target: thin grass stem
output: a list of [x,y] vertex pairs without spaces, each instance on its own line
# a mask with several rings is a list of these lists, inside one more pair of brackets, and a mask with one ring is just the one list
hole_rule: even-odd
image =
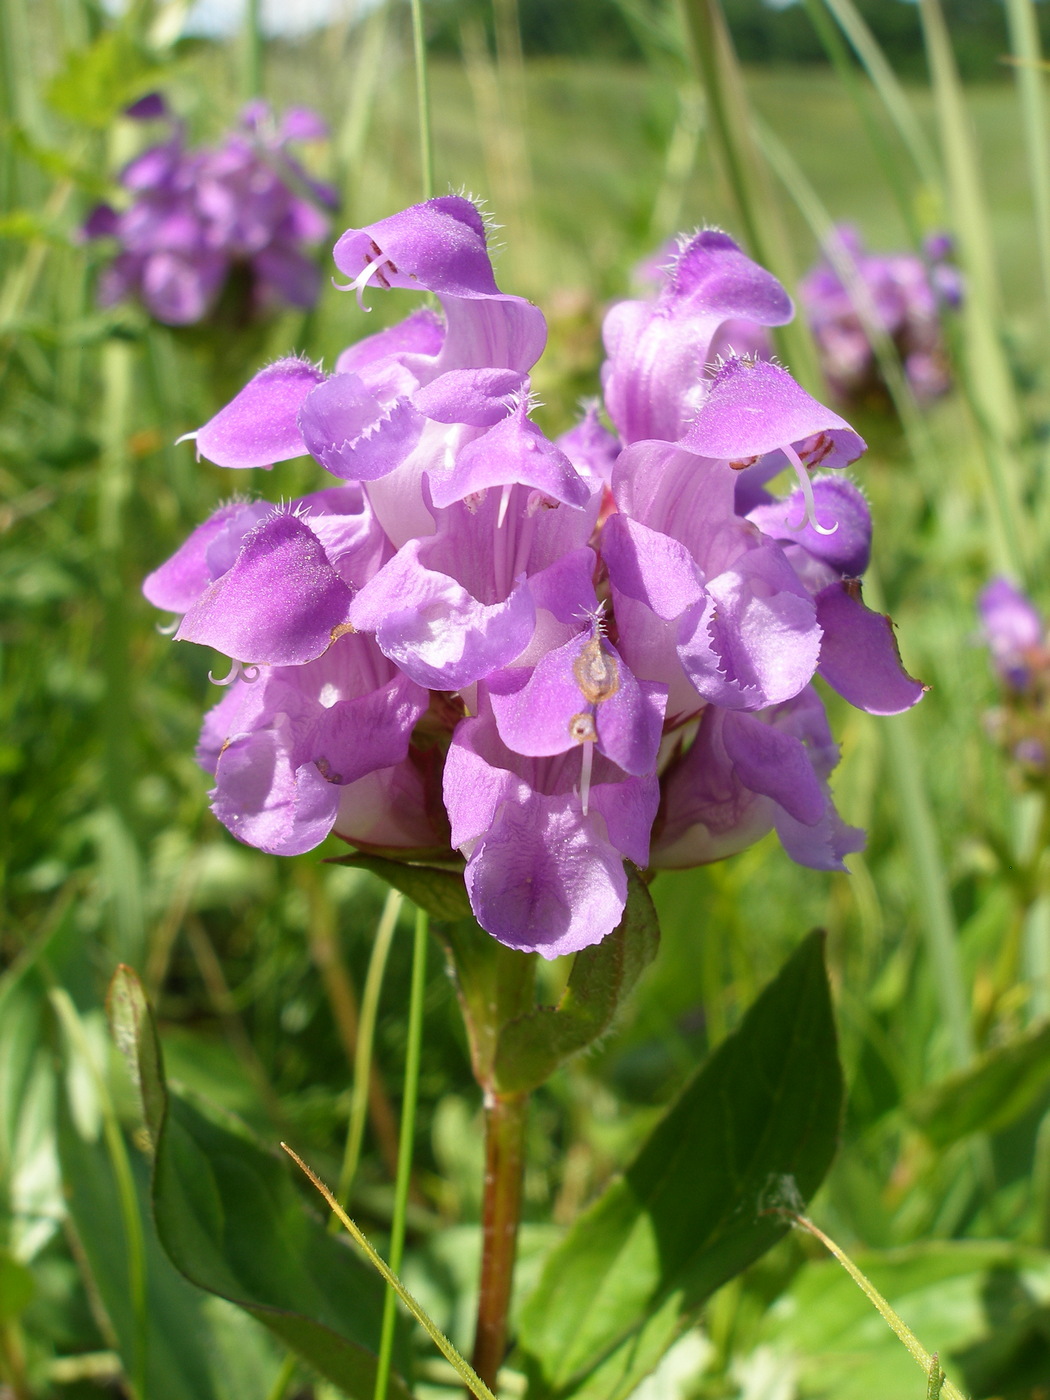
[[980,432],[993,515],[996,567],[1024,581],[1030,554],[1021,494],[1020,466],[1014,449],[1020,422],[1016,393],[1000,334],[1001,306],[993,242],[983,195],[972,127],[940,0],[918,0],[947,179],[948,194],[967,291],[962,310],[964,332],[963,385]]
[[938,162],[907,93],[897,77],[863,18],[851,0],[823,0],[826,4],[869,76],[915,165],[923,182],[933,191],[941,191],[942,179]]
[[853,101],[885,179],[893,194],[912,242],[918,247],[922,237],[913,202],[898,159],[874,113],[870,94],[859,75],[841,31],[827,11],[824,0],[802,0],[813,26],[843,86]]
[[[400,1133],[399,1156],[390,1244],[390,1272],[395,1275],[401,1270],[412,1164],[422,1038],[429,919],[425,911],[417,908],[415,924],[406,1056]],[[386,1400],[390,1374],[399,1290],[389,1282],[385,1299],[374,1395],[375,1400]]]
[[422,0],[411,0],[411,4],[417,99],[420,144],[421,178],[424,201],[434,196],[434,166],[427,52]]
[[[742,75],[725,18],[718,0],[680,0],[687,55],[691,60],[705,94],[710,137],[719,152],[746,241],[754,258],[770,269],[787,285],[794,285],[796,279],[786,235],[769,183],[769,174],[755,140],[752,115]],[[814,349],[806,328],[797,321],[774,329],[775,342],[798,380],[815,391],[821,380]]]
[[280,1146],[305,1174],[324,1199],[365,1256],[428,1335],[476,1400],[495,1400],[497,1399],[411,1294],[352,1219],[347,1214],[329,1189],[286,1142]]
[[[942,855],[936,821],[923,783],[923,766],[915,736],[913,715],[907,713],[884,720],[881,730],[898,799],[898,810],[914,869],[922,918],[922,932],[948,1036],[953,1067],[963,1068],[973,1060],[975,1051],[967,987],[958,953],[958,933],[950,895],[950,886]],[[872,567],[865,576],[870,600],[877,610],[884,609],[878,575]]]
[[265,1400],[283,1400],[296,1371],[297,1357],[293,1352],[288,1352],[278,1371],[267,1395]]
[[966,1400],[965,1396],[946,1376],[940,1367],[938,1354],[927,1351],[888,1302],[860,1269],[838,1245],[808,1218],[788,1211],[788,1216],[797,1227],[805,1230],[824,1245],[851,1277],[901,1341],[927,1376],[927,1400],[937,1400],[937,1396],[944,1396],[946,1400]]
[[245,0],[245,5],[242,40],[243,44],[243,86],[246,99],[261,97],[263,90],[264,45],[261,20],[261,0]]
[[403,901],[402,893],[391,888],[386,898],[373,945],[363,990],[356,1037],[351,1105],[346,1142],[336,1195],[341,1204],[347,1205],[359,1163],[368,1109],[378,1008],[389,953]]
[[1005,0],[1012,53],[1016,66],[1016,74],[1030,183],[1033,196],[1036,236],[1044,292],[1050,312],[1050,142],[1047,127],[1046,81],[1035,5],[1032,0]]

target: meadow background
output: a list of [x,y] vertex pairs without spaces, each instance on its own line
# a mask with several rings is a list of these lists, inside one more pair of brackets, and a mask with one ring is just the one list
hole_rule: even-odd
[[[95,1397],[121,1389],[127,1262],[106,1131],[126,1133],[134,1178],[146,1177],[129,1087],[107,1040],[102,1001],[116,961],[136,966],[156,1004],[170,1078],[238,1115],[265,1144],[284,1136],[334,1180],[347,1127],[355,1017],[385,890],[373,877],[306,857],[281,861],[237,844],[211,816],[192,753],[214,657],[161,636],[138,583],[231,488],[228,477],[173,441],[202,423],[266,360],[294,348],[330,364],[343,345],[405,314],[409,298],[373,296],[370,316],[327,284],[314,312],[283,314],[252,335],[216,340],[159,326],[134,307],[96,308],[97,251],[77,241],[77,225],[141,138],[119,107],[155,85],[186,118],[193,140],[216,140],[256,83],[275,106],[314,105],[333,129],[309,160],[342,194],[334,234],[414,202],[419,180],[408,6],[391,2],[296,40],[178,40],[175,6],[140,4],[120,23],[87,0],[3,0],[0,159],[0,861],[0,1395]],[[850,1098],[841,1153],[811,1213],[857,1259],[973,1400],[1044,1400],[1050,1393],[1050,919],[1044,888],[1044,796],[1021,789],[984,730],[997,687],[975,631],[974,597],[1005,567],[1048,609],[1050,391],[1046,233],[1030,156],[1046,118],[1022,84],[1042,71],[1001,61],[1018,42],[996,2],[948,7],[965,81],[966,127],[946,136],[926,70],[918,8],[893,0],[862,6],[897,71],[924,168],[876,87],[847,53],[850,81],[827,61],[819,36],[844,4],[769,10],[756,2],[727,6],[759,132],[773,133],[763,227],[782,231],[777,272],[788,285],[817,257],[820,218],[856,222],[874,250],[910,246],[918,229],[954,228],[976,307],[951,332],[961,389],[924,411],[871,404],[852,417],[871,446],[855,473],[872,500],[879,593],[896,620],[905,664],[932,687],[916,713],[879,721],[831,701],[844,758],[834,781],[839,811],[870,834],[848,877],[794,868],[772,838],[724,864],[655,880],[664,945],[613,1035],[536,1094],[530,1137],[521,1282],[648,1129],[692,1069],[725,1035],[808,929],[826,928]],[[570,426],[580,397],[597,391],[603,309],[630,290],[635,264],[677,230],[708,222],[744,232],[675,6],[641,0],[561,6],[435,0],[429,8],[436,183],[484,197],[500,226],[499,285],[537,300],[551,325],[538,420],[551,433]],[[647,1400],[920,1397],[924,1377],[854,1286],[812,1241],[792,1236],[713,1299],[646,1392]],[[456,1341],[468,1345],[481,1171],[479,1112],[453,992],[435,945],[430,966],[407,1281]],[[149,1309],[165,1361],[149,1374],[149,1397],[245,1400],[338,1393],[295,1369],[258,1323],[174,1278]],[[379,1007],[375,1055],[385,1094],[396,1110],[404,1052],[410,932],[398,932]],[[381,1244],[391,1211],[390,1143],[370,1131],[354,1200],[355,1216]],[[249,483],[274,500],[310,490],[318,470],[300,460]],[[421,1394],[450,1394],[447,1372],[424,1360]],[[1013,501],[1015,533],[1002,529],[995,492]],[[1047,6],[1010,3],[1037,30]]]

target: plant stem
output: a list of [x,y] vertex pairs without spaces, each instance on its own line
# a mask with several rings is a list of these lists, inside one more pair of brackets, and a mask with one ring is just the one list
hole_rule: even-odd
[[261,24],[261,0],[245,0],[245,12],[243,38],[244,50],[244,70],[243,74],[244,94],[247,99],[259,97],[263,89],[263,40]]
[[517,1240],[521,1213],[525,1131],[528,1095],[490,1092],[485,1097],[485,1168],[482,1222],[482,1261],[475,1341],[472,1363],[476,1372],[490,1388],[495,1388],[499,1368],[505,1354],[508,1311],[510,1306]]
[[422,5],[422,0],[411,0],[419,130],[420,138],[421,176],[424,200],[432,198],[434,191],[433,148],[430,113],[429,87],[426,52],[426,41]]
[[[347,1204],[359,1161],[368,1109],[371,1101],[373,1122],[383,1157],[387,1160],[385,1117],[388,1108],[377,1115],[377,1093],[382,1095],[382,1104],[387,1105],[385,1091],[373,1069],[373,1050],[379,999],[390,948],[403,901],[402,893],[391,889],[386,898],[368,966],[352,1055],[353,1071],[353,1086],[346,1144],[336,1194],[341,1204]],[[400,1155],[395,1137],[395,1179]]]
[[[396,1275],[401,1268],[412,1163],[422,1037],[428,927],[428,914],[417,908],[414,942],[406,1056],[399,1147],[399,1155],[389,1255],[390,1271]],[[398,1293],[389,1283],[385,1299],[374,1396],[376,1400],[386,1400],[390,1373]]]

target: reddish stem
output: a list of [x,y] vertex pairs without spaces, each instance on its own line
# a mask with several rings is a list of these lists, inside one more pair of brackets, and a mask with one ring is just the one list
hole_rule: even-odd
[[485,1384],[495,1392],[498,1372],[505,1355],[507,1327],[521,1209],[525,1131],[528,1097],[524,1094],[498,1094],[490,1091],[485,1098],[485,1170],[482,1225],[482,1262],[473,1367]]

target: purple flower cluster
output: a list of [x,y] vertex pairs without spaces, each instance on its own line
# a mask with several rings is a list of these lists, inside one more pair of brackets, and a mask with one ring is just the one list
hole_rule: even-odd
[[318,296],[320,271],[303,250],[326,236],[329,222],[319,206],[337,204],[334,190],[312,179],[287,149],[289,142],[319,139],[328,133],[323,121],[309,109],[290,109],[278,127],[265,103],[256,100],[243,110],[238,126],[216,148],[187,149],[182,125],[170,117],[162,98],[153,94],[130,107],[128,114],[139,120],[165,119],[169,126],[168,138],[134,158],[119,177],[130,202],[119,211],[106,204],[95,207],[82,229],[86,238],[114,237],[121,249],[102,274],[98,299],[106,306],[130,297],[138,298],[158,321],[173,325],[193,325],[213,310],[233,270],[246,272],[248,307],[254,313],[277,301],[308,308]]
[[[787,322],[794,308],[782,287],[722,233],[707,230],[683,242],[657,294],[614,306],[605,323],[604,397],[611,433],[594,407],[556,443],[532,421],[529,373],[546,344],[542,312],[495,285],[481,215],[464,197],[436,198],[340,238],[334,259],[360,297],[369,286],[434,292],[444,316],[425,310],[344,350],[330,376],[298,357],[270,364],[195,435],[199,454],[226,468],[262,467],[308,452],[341,483],[281,507],[236,500],[216,511],[144,585],[147,598],[182,617],[176,634],[233,658],[227,695],[206,718],[198,758],[214,775],[213,810],[237,837],[272,853],[303,853],[333,831],[356,846],[417,859],[460,852],[477,920],[501,942],[551,957],[597,943],[618,924],[626,898],[625,863],[674,867],[721,859],[775,828],[792,857],[815,868],[838,869],[863,836],[838,820],[826,782],[838,756],[813,679],[817,672],[849,702],[881,715],[914,705],[923,689],[902,671],[890,620],[865,608],[857,579],[869,561],[870,516],[862,494],[840,471],[864,451],[862,439],[773,362],[730,356],[708,375],[711,341],[732,317],[761,327]],[[788,466],[799,486],[778,499],[764,485]]]
[[1045,778],[1050,747],[1050,648],[1041,616],[1031,600],[1005,578],[996,578],[983,589],[977,601],[983,639],[990,650],[992,662],[1002,688],[1002,704],[985,716],[989,733],[1030,775]]
[[[913,392],[926,401],[945,393],[951,386],[940,319],[946,307],[957,308],[962,301],[962,283],[958,270],[951,262],[952,243],[948,235],[934,235],[926,241],[923,258],[912,253],[880,254],[866,252],[857,229],[843,224],[835,230],[832,247],[800,283],[800,298],[819,350],[828,385],[842,398],[860,398],[881,387],[875,353],[866,327],[873,323],[895,343]],[[865,306],[838,274],[843,262],[853,267],[863,291]]]

